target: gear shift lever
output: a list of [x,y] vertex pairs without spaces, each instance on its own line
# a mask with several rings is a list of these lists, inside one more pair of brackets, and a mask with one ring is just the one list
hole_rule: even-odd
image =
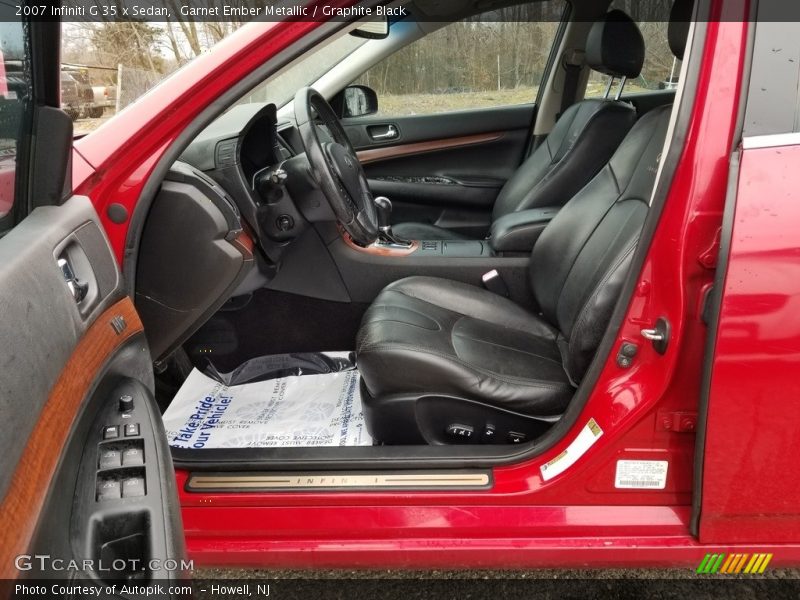
[[384,196],[380,196],[373,199],[376,208],[378,225],[379,231],[383,233],[389,232],[391,236],[391,222],[392,204],[390,200]]
[[379,232],[376,244],[384,246],[398,246],[404,248],[408,248],[412,246],[411,242],[396,238],[392,232],[391,225],[392,204],[390,200],[382,195],[374,199],[377,216],[378,226]]

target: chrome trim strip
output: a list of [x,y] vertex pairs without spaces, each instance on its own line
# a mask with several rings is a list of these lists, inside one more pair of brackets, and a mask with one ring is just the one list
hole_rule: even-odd
[[742,145],[745,150],[752,149],[776,147],[796,145],[800,145],[800,132],[785,133],[745,137],[743,138]]

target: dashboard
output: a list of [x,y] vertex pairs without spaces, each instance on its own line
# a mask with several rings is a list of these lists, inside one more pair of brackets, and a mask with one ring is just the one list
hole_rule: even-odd
[[277,271],[291,242],[301,237],[313,221],[336,221],[331,208],[312,176],[301,137],[294,121],[287,119],[278,121],[275,103],[249,103],[232,107],[196,137],[178,160],[189,164],[217,183],[235,203],[248,231],[257,243],[260,271]]
[[276,165],[302,152],[302,143],[294,124],[288,120],[277,122],[277,110],[274,104],[253,103],[235,106],[223,115],[199,135],[181,155],[180,159],[205,172],[223,169],[239,163],[247,181],[252,181],[253,174],[266,167]]

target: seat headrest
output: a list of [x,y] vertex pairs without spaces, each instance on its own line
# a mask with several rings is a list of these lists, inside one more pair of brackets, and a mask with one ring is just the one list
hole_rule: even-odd
[[622,77],[635,78],[639,76],[644,62],[645,48],[643,37],[636,23],[624,12],[620,10],[612,10],[592,26],[587,39],[586,50],[586,62],[594,70],[615,77]]
[[675,0],[672,7],[670,15],[670,21],[668,31],[668,39],[671,50],[678,59],[683,60],[689,29],[693,14],[694,0]]

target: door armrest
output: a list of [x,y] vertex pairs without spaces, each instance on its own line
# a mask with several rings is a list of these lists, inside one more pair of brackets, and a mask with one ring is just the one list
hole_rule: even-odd
[[544,229],[559,211],[559,207],[545,207],[521,211],[505,215],[493,222],[490,232],[489,243],[496,252],[530,252]]

